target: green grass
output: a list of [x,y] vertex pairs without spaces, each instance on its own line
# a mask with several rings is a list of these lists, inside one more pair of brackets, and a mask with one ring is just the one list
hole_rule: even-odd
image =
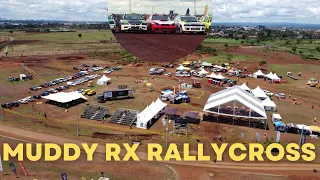
[[270,69],[275,72],[279,75],[286,76],[287,71],[288,72],[291,72],[295,74],[296,75],[300,72],[301,72],[303,76],[303,72],[319,72],[319,68],[318,66],[310,65],[295,64],[281,65],[277,64],[273,64],[268,66],[272,68]]

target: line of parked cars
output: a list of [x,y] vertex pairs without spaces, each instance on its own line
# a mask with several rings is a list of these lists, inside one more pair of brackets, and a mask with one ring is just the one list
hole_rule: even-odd
[[112,68],[111,68],[108,66],[104,67],[107,69],[103,72],[106,74],[109,74],[115,71],[123,70],[122,69],[122,67],[120,66]]
[[149,70],[149,74],[152,75],[159,75],[163,74],[166,70],[161,68],[152,68]]

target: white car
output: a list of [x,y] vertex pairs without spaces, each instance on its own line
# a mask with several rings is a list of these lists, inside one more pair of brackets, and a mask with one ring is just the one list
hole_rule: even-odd
[[121,29],[119,30],[124,31],[147,31],[147,24],[143,18],[142,15],[138,14],[124,14],[122,17],[121,21],[120,19]]
[[183,33],[188,32],[204,34],[205,32],[205,25],[200,22],[199,21],[195,16],[187,15],[178,15],[174,20],[174,22],[179,30],[180,33]]
[[263,90],[264,93],[268,96],[273,96],[273,93],[267,90]]
[[31,102],[36,101],[34,100],[36,99],[31,96],[27,97],[24,99],[28,101],[29,102]]
[[70,81],[66,83],[68,84],[66,85],[71,86],[76,86],[76,83]]
[[27,104],[29,101],[26,99],[21,99],[20,98],[19,103],[23,104]]

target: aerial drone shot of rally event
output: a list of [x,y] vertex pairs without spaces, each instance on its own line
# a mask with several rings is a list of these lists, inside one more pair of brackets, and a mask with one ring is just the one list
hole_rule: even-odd
[[[96,143],[139,144],[137,152],[141,161],[110,161],[106,162],[98,148],[94,161],[87,161],[85,155],[75,162],[66,162],[61,159],[53,162],[25,160],[21,163],[16,157],[6,161],[2,161],[0,179],[66,179],[155,180],[239,179],[292,180],[308,179],[313,180],[320,179],[320,158],[316,156],[313,161],[307,162],[301,158],[294,162],[284,158],[280,161],[274,162],[267,158],[265,152],[261,153],[264,161],[249,162],[249,156],[240,162],[234,162],[226,149],[221,159],[214,154],[210,143],[223,144],[243,143],[249,150],[249,143],[256,143],[266,147],[274,142],[284,147],[292,142],[301,146],[309,142],[315,145],[314,151],[316,155],[320,154],[320,81],[320,25],[315,24],[265,23],[221,23],[215,19],[223,16],[218,14],[222,5],[213,6],[211,0],[195,1],[180,1],[179,8],[174,6],[174,2],[164,5],[157,1],[141,1],[140,5],[134,0],[130,0],[122,4],[112,0],[100,7],[104,11],[89,11],[98,15],[80,14],[66,15],[65,20],[30,20],[34,19],[51,19],[57,16],[27,18],[23,16],[11,18],[9,13],[0,12],[0,147],[2,152],[4,142],[14,148],[19,143],[55,143],[61,145],[65,143]],[[203,153],[211,158],[209,162],[191,161],[147,161],[147,152],[149,143],[159,143],[165,151],[171,144],[176,144],[182,157],[185,143],[189,143],[189,155],[198,155],[199,144],[203,144]],[[70,9],[79,5],[69,4]],[[236,152],[239,157],[243,151]],[[280,153],[274,150],[273,155]],[[150,3],[142,6],[143,2]]]

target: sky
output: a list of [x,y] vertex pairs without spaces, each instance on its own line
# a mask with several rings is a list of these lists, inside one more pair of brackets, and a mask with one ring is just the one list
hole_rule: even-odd
[[[248,22],[271,23],[275,22],[298,23],[320,23],[320,5],[319,0],[196,0],[196,12],[202,15],[205,5],[210,5],[209,13],[213,15],[213,22]],[[84,21],[106,21],[108,8],[110,13],[129,12],[129,0],[0,0],[0,18],[13,19],[59,20]],[[194,0],[131,0],[132,7],[132,12],[143,13],[151,13],[154,5],[154,12],[161,13],[167,13],[171,10],[174,10],[178,13],[185,13],[186,9],[190,7],[190,11],[193,15],[194,9]]]

